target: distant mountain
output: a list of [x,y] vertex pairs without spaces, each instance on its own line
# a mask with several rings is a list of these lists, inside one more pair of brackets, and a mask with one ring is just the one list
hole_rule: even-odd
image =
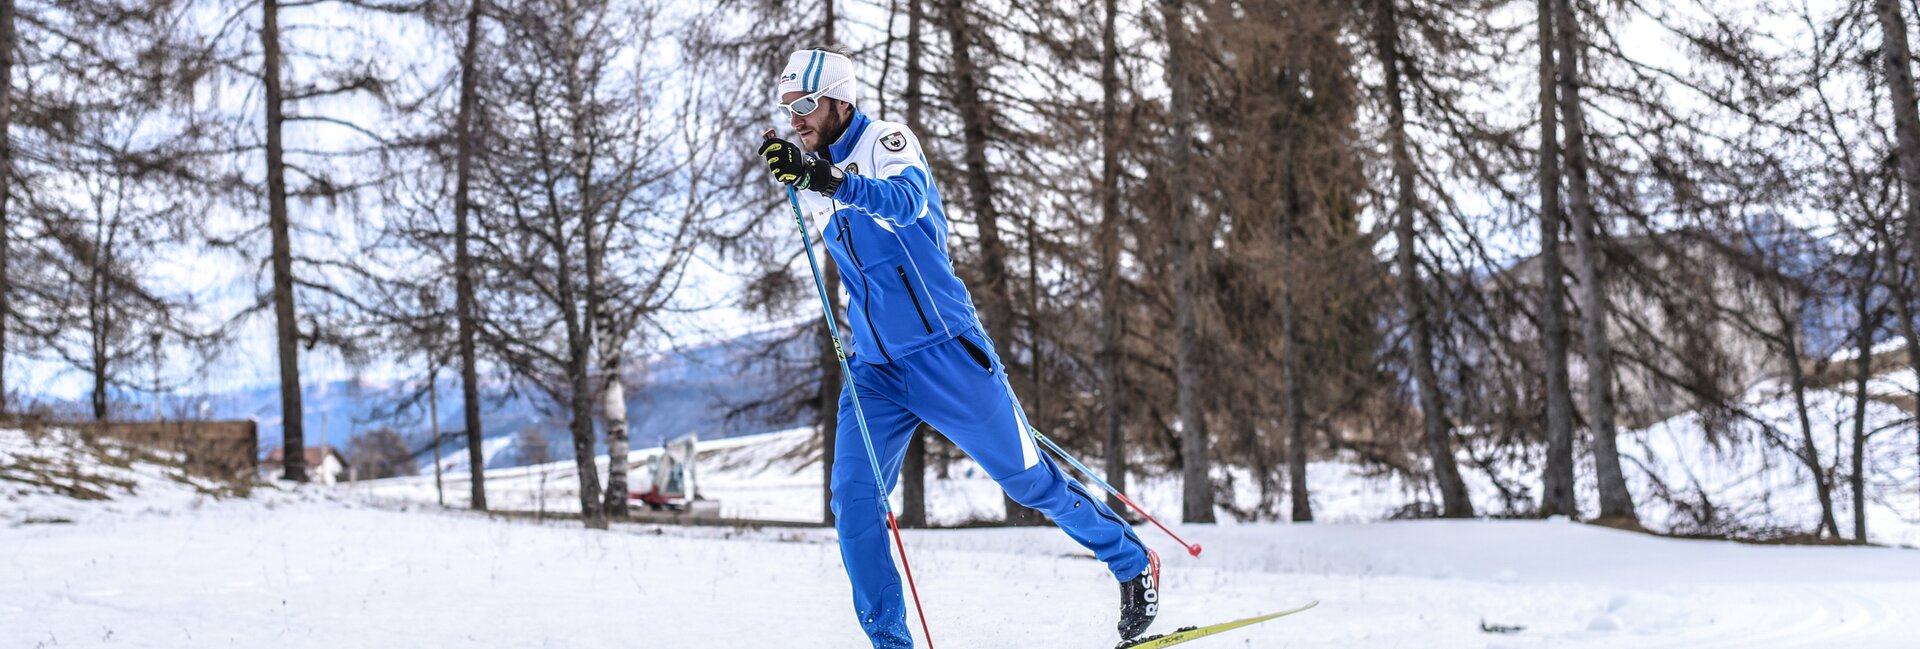
[[[699,344],[630,361],[626,378],[630,436],[635,447],[656,445],[662,441],[696,431],[704,439],[717,439],[789,429],[802,425],[801,417],[776,418],[753,412],[730,418],[727,413],[773,397],[781,391],[772,362],[782,358],[804,363],[813,354],[813,336],[796,336],[790,327]],[[425,445],[430,436],[424,381],[381,383],[348,380],[303,385],[307,443],[345,446],[357,432],[388,425],[421,445],[423,459],[431,466],[431,448]],[[573,457],[564,415],[541,393],[524,385],[513,386],[501,381],[483,381],[483,428],[489,451],[488,467],[518,466],[520,454],[510,442],[529,426],[544,431],[553,459]],[[277,386],[267,385],[207,397],[210,418],[255,418],[259,421],[262,451],[280,446],[282,424]],[[440,427],[444,435],[464,429],[459,380],[443,373],[438,384]],[[443,462],[465,462],[465,440],[450,439],[441,447]]]

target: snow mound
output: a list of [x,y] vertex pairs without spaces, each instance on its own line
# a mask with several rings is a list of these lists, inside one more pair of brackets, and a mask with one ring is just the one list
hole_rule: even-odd
[[0,523],[9,526],[80,523],[106,516],[189,511],[247,495],[247,485],[235,485],[190,474],[182,468],[182,458],[174,454],[89,436],[70,429],[50,428],[35,430],[0,428]]

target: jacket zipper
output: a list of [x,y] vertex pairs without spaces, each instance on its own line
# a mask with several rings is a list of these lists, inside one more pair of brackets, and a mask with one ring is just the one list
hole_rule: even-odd
[[896,269],[909,294],[909,296],[922,323],[927,333],[933,333],[930,323],[926,317],[912,285],[903,267],[897,265]]
[[872,288],[868,281],[865,273],[858,268],[860,262],[856,251],[853,245],[853,237],[845,217],[839,214],[838,202],[834,203],[836,220],[839,225],[850,257],[856,266],[854,272],[859,273],[863,284],[863,312],[869,330],[872,334],[876,348],[889,363],[893,361],[871,319],[871,302]]

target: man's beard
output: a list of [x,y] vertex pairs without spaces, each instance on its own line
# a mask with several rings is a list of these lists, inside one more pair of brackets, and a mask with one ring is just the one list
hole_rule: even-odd
[[813,153],[827,154],[831,145],[839,139],[843,134],[851,120],[849,114],[843,116],[837,113],[828,115],[830,122],[815,130],[815,135],[818,140],[812,148]]

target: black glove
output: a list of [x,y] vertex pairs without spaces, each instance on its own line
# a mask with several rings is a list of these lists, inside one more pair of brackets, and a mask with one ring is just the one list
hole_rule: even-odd
[[805,157],[798,146],[786,140],[769,137],[764,140],[759,150],[774,178],[778,181],[798,189],[809,189],[831,197],[845,178],[834,167],[824,161]]

